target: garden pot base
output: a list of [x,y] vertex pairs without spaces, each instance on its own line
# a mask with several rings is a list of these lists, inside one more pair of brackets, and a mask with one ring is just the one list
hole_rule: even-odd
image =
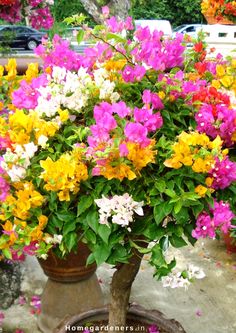
[[68,315],[70,316],[81,313],[85,311],[103,306],[103,295],[96,274],[94,274],[88,279],[73,283],[61,283],[48,279],[41,298],[41,313],[38,318],[38,328],[44,333],[52,333],[59,323]]
[[[186,332],[180,323],[173,319],[168,319],[160,312],[156,310],[147,310],[142,307],[137,305],[134,305],[129,308],[127,315],[127,324],[125,327],[117,329],[110,329],[115,332],[130,332],[145,333],[150,331],[150,326],[154,326],[162,333],[186,333]],[[87,328],[88,322],[92,327],[91,332],[95,332],[99,333],[99,328],[101,328],[101,332],[106,332],[109,330],[104,327],[108,328],[107,324],[108,318],[108,307],[104,307],[97,309],[91,310],[74,316],[65,318],[52,333],[56,333],[83,332],[83,328]],[[145,330],[142,329],[145,327]]]

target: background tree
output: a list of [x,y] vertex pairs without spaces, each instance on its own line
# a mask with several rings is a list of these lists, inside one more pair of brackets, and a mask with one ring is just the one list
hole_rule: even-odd
[[119,18],[120,19],[125,19],[129,14],[129,12],[131,8],[131,0],[112,0],[108,1],[100,0],[80,0],[80,1],[84,7],[84,8],[93,18],[96,23],[103,23],[103,19],[101,17],[101,8],[105,5],[109,7],[111,15],[113,15]]
[[195,0],[191,1],[187,0],[133,0],[132,13],[133,17],[139,19],[166,19],[170,21],[173,26],[177,26],[186,23],[201,23],[205,22],[203,15],[201,13],[201,9],[200,5],[202,0]]

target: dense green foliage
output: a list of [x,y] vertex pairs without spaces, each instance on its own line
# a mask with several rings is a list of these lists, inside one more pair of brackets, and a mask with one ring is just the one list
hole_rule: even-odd
[[[204,23],[204,18],[202,14],[200,6],[201,0],[195,0],[191,1],[185,0],[132,0],[132,16],[137,19],[166,19],[170,21],[173,27],[186,23]],[[88,15],[84,9],[83,6],[79,0],[72,0],[69,2],[66,0],[55,0],[53,12],[56,21],[62,21],[66,17],[76,14],[82,13]],[[108,1],[100,1],[99,3],[101,6],[106,4]],[[92,23],[93,19],[89,18],[89,23]]]
[[135,0],[133,2],[133,11],[132,15],[138,19],[165,19],[169,20],[174,27],[185,23],[200,23],[204,22],[204,18],[201,12],[200,4],[202,0],[195,0],[193,1],[185,0]]

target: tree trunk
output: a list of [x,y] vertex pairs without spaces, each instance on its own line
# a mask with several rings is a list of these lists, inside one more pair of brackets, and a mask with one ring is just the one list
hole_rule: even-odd
[[[106,5],[109,7],[111,15],[115,16],[121,20],[124,20],[128,15],[129,11],[131,7],[131,0],[112,0]],[[100,7],[96,0],[81,0],[81,2],[87,12],[92,16],[96,23],[100,23],[98,24],[104,23],[104,18],[103,20],[101,6]]]
[[133,249],[133,254],[128,263],[119,265],[113,276],[110,291],[111,297],[110,301],[109,314],[109,320],[108,327],[109,325],[109,331],[114,333],[114,329],[110,328],[111,327],[120,326],[125,326],[126,322],[126,315],[129,305],[129,301],[131,289],[132,285],[139,270],[143,254],[141,254],[135,249]]

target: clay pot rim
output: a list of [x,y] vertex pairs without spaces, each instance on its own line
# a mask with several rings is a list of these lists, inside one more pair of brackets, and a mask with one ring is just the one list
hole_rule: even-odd
[[[129,309],[127,313],[129,318],[134,320],[137,319],[147,324],[148,323],[153,321],[153,324],[157,324],[157,326],[166,330],[170,333],[186,333],[186,332],[180,323],[174,319],[170,319],[166,318],[164,314],[157,310],[148,310],[141,306],[136,304],[132,304]],[[66,333],[65,327],[68,326],[79,325],[83,325],[84,320],[91,321],[91,317],[100,316],[108,316],[109,309],[108,306],[90,310],[76,315],[70,316],[66,316],[53,332],[54,333]]]

